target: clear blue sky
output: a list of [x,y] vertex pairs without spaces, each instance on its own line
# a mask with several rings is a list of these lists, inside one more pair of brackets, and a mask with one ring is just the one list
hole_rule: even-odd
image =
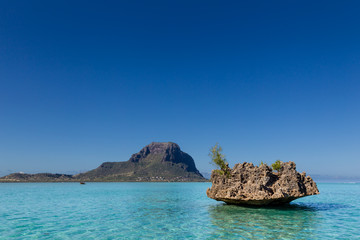
[[152,141],[170,141],[178,143],[184,151],[192,155],[200,171],[210,171],[208,149],[219,141],[231,165],[243,161],[271,163],[277,159],[297,162],[298,170],[310,173],[360,176],[360,1],[122,1],[2,1],[0,3],[0,173],[17,172],[66,172],[92,169],[105,161],[126,161],[133,154]]

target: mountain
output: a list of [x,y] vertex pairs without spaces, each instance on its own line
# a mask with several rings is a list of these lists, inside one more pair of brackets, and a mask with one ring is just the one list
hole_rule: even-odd
[[19,173],[13,174],[0,178],[0,181],[42,182],[69,181],[206,181],[206,180],[197,169],[193,158],[188,154],[182,151],[177,143],[168,142],[164,143],[158,142],[153,142],[142,149],[137,153],[133,154],[129,160],[124,162],[107,162],[103,163],[96,169],[83,173],[74,175],[54,174],[25,174]]
[[144,147],[140,152],[133,154],[129,160],[125,162],[105,162],[95,169],[82,174],[74,175],[74,177],[85,181],[96,181],[100,180],[105,181],[200,181],[205,180],[196,167],[193,158],[186,153],[182,152],[180,148],[177,144],[169,142],[165,143],[154,142]]

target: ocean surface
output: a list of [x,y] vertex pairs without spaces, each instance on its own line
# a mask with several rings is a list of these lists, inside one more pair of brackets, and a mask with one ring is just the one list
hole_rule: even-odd
[[0,183],[0,239],[360,239],[360,183],[318,183],[320,195],[307,197],[293,201],[289,206],[268,208],[242,207],[229,205],[207,198],[205,191],[212,183],[88,183],[84,186],[77,183]]

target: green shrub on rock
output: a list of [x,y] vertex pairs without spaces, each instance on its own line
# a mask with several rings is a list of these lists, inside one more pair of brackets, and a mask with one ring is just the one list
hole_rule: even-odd
[[224,155],[220,152],[222,152],[222,148],[217,144],[211,148],[210,151],[209,155],[211,158],[211,163],[220,168],[220,170],[216,170],[219,174],[224,175],[224,174],[228,177],[230,177],[230,168],[229,168],[227,160],[226,160]]
[[281,163],[283,163],[279,160],[276,160],[275,163],[274,163],[271,165],[273,170],[279,171],[281,167]]

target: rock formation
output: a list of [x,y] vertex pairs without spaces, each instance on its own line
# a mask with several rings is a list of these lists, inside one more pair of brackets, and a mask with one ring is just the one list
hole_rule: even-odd
[[169,181],[207,181],[196,168],[193,158],[186,153],[182,152],[180,148],[177,144],[169,142],[164,143],[154,142],[144,147],[140,152],[133,154],[129,160],[124,162],[107,162],[103,163],[96,169],[83,173],[75,175],[51,174],[30,174],[16,173],[0,178],[0,182],[48,182],[71,181],[77,181],[81,182],[88,181]]
[[270,167],[265,164],[259,166],[255,166],[251,163],[246,163],[236,164],[233,169],[230,169],[230,176],[222,175],[220,171],[214,170],[213,169],[211,177],[212,187],[207,190],[207,197],[220,201],[223,201],[229,204],[246,205],[271,205],[287,203],[302,197],[319,194],[316,184],[310,176],[306,176],[304,172],[300,174],[296,170],[296,166],[294,162],[282,162],[281,167],[278,172],[274,172]]

